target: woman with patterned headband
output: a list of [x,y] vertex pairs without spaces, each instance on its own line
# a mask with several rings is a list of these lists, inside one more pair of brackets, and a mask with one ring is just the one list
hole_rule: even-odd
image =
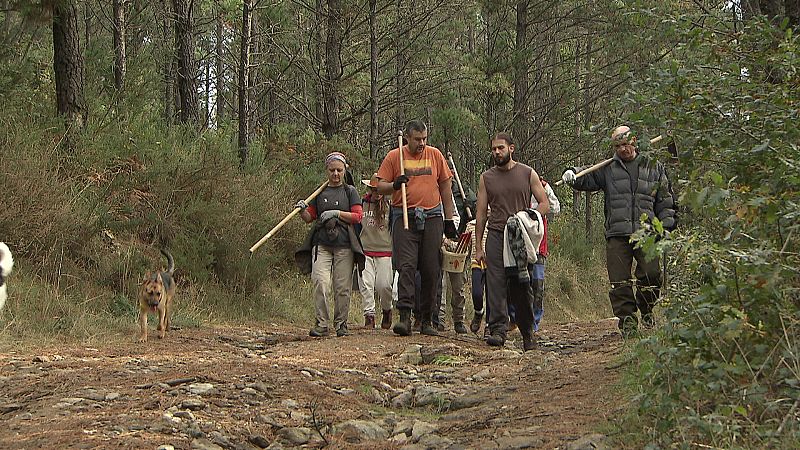
[[[328,180],[328,186],[307,205],[303,199],[295,205],[301,209],[300,215],[306,223],[316,222],[310,233],[306,246],[311,252],[311,275],[314,293],[316,321],[309,334],[315,337],[327,336],[332,325],[339,337],[348,335],[347,322],[351,292],[354,262],[358,262],[362,270],[364,257],[359,240],[352,225],[361,222],[363,213],[360,197],[355,187],[345,184],[344,179],[347,165],[345,155],[339,152],[332,152],[326,156],[325,164]],[[334,323],[330,323],[327,303],[329,298],[334,299]]]

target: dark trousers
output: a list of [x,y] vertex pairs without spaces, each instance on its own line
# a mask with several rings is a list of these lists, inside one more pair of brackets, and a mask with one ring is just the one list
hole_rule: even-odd
[[[486,274],[487,298],[487,323],[492,335],[498,335],[505,338],[509,319],[508,308],[509,302],[513,305],[516,317],[516,322],[523,336],[528,336],[532,335],[533,313],[533,292],[530,282],[520,283],[516,276],[507,277],[503,261],[503,231],[488,230],[486,246],[486,261],[487,265]],[[532,264],[528,268],[529,272],[533,269]]]
[[415,309],[415,277],[418,270],[421,281],[421,292],[419,298],[419,316],[422,321],[431,321],[431,309],[435,300],[437,284],[440,278],[441,264],[441,255],[440,250],[443,234],[443,218],[439,216],[426,218],[424,230],[420,231],[413,229],[413,223],[408,231],[403,228],[402,217],[398,217],[392,227],[392,235],[393,255],[396,267],[399,274],[398,283],[398,309]]
[[484,313],[484,301],[486,288],[485,283],[485,276],[486,272],[485,269],[476,268],[472,268],[472,284],[471,291],[474,311],[477,313]]
[[[642,249],[634,249],[635,243],[629,242],[629,237],[612,237],[607,240],[606,254],[607,258],[607,269],[611,288],[609,296],[614,314],[620,319],[619,324],[620,329],[627,322],[631,322],[635,326],[638,322],[635,315],[638,308],[643,317],[649,316],[660,294],[661,272],[658,257],[648,260]],[[636,261],[635,280],[631,277],[634,260]],[[636,292],[634,295],[634,280],[636,287]]]

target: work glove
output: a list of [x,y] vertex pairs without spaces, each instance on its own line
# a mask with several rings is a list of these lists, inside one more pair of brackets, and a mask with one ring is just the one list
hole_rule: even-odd
[[397,191],[397,190],[401,190],[401,186],[408,183],[409,179],[405,174],[400,174],[394,181],[392,185],[394,190]]
[[567,169],[562,175],[562,181],[567,184],[571,185],[575,182],[576,178],[576,173],[571,169]]
[[320,222],[325,223],[332,219],[338,219],[341,211],[339,210],[326,210],[320,214],[319,219]]
[[454,220],[444,220],[444,235],[448,238],[454,240],[458,240],[458,235]]
[[308,204],[303,200],[299,200],[295,205],[295,208],[299,208],[301,211],[306,209],[308,208]]

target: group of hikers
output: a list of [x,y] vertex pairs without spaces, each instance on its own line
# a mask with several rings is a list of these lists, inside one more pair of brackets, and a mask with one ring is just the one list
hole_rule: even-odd
[[[334,151],[326,156],[327,186],[307,204],[303,199],[296,204],[305,223],[315,222],[295,259],[308,263],[313,285],[316,321],[309,334],[318,338],[335,331],[337,336],[346,336],[354,268],[364,303],[364,326],[376,327],[376,305],[382,310],[380,326],[404,337],[416,331],[429,336],[444,331],[445,291],[451,292],[453,331],[466,334],[463,288],[466,281],[466,271],[443,271],[442,248],[451,249],[458,243],[470,242],[469,247],[474,315],[468,329],[477,334],[485,317],[484,339],[490,346],[503,346],[510,331],[518,327],[525,352],[536,347],[535,334],[543,317],[544,270],[547,253],[547,218],[561,209],[552,187],[527,165],[514,160],[515,142],[509,133],[496,133],[489,142],[493,166],[481,174],[477,194],[453,183],[454,169],[438,148],[427,145],[428,133],[425,123],[415,119],[406,124],[403,135],[407,144],[390,150],[370,180],[362,180],[369,192],[362,198],[353,184],[346,181],[348,165],[344,154]],[[663,165],[638,152],[635,135],[626,125],[613,129],[610,139],[615,153],[610,163],[587,174],[576,167],[565,170],[561,179],[578,191],[604,191],[608,274],[611,285],[609,296],[623,336],[635,334],[639,325],[638,310],[643,326],[653,326],[653,308],[658,298],[661,276],[658,258],[649,258],[629,239],[641,226],[640,217],[660,220],[667,231],[676,226],[675,199]],[[333,299],[334,317],[329,316],[327,299]],[[393,318],[393,306],[397,308],[400,317]],[[637,265],[632,278],[633,260]]]

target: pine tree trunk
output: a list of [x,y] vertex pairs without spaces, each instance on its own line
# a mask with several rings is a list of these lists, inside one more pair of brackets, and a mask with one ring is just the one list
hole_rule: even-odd
[[260,63],[258,57],[261,53],[260,40],[260,28],[259,17],[257,13],[257,1],[252,0],[250,15],[251,19],[250,32],[250,66],[248,70],[249,81],[248,82],[248,108],[250,117],[249,120],[249,132],[252,137],[255,129],[259,126],[262,115],[263,106],[257,101],[253,101],[256,96],[256,88],[258,85],[258,79]]
[[162,49],[163,65],[162,69],[164,82],[163,89],[164,113],[164,119],[167,124],[173,124],[175,117],[175,69],[176,65],[175,38],[172,10],[170,0],[163,0],[162,5]]
[[[492,81],[496,73],[498,57],[497,51],[498,37],[499,32],[498,27],[498,21],[496,9],[501,7],[488,0],[483,6],[483,13],[486,26],[486,37],[487,41],[485,57],[485,77],[488,83]],[[485,113],[485,123],[487,130],[487,136],[497,131],[497,106],[500,99],[499,94],[494,86],[490,86],[486,96]]]
[[528,20],[528,0],[518,0],[516,7],[516,58],[515,63],[513,109],[512,127],[514,138],[516,143],[515,158],[520,161],[524,160],[528,131],[527,108],[528,76],[528,44],[527,40]]
[[113,34],[113,41],[115,56],[114,74],[115,86],[118,92],[123,91],[126,72],[126,35],[125,12],[125,0],[113,0],[113,23],[114,27]]
[[67,126],[79,130],[85,126],[88,114],[84,93],[84,61],[79,38],[78,18],[79,14],[76,0],[66,0],[53,3],[53,32],[54,66],[57,108],[58,114],[66,118]]
[[225,116],[224,105],[224,96],[225,86],[224,79],[225,75],[224,68],[224,31],[223,12],[221,7],[217,12],[216,22],[215,45],[215,92],[216,114],[216,124],[218,128],[223,121]]
[[196,74],[196,65],[194,53],[193,32],[193,17],[191,7],[194,2],[190,0],[173,0],[175,17],[176,44],[178,68],[178,90],[180,105],[180,111],[179,118],[182,123],[189,124],[198,124],[199,120],[198,96]]
[[252,0],[244,0],[242,8],[242,23],[240,56],[238,82],[238,96],[239,100],[238,107],[239,124],[238,133],[238,145],[240,164],[242,168],[246,163],[248,158],[249,146],[249,91],[248,87],[251,47],[252,15],[251,17]]
[[369,0],[369,21],[370,43],[370,129],[369,134],[370,154],[370,159],[376,159],[378,152],[378,137],[379,133],[378,124],[378,97],[379,93],[378,86],[378,76],[379,78],[378,66],[379,62],[377,32],[376,28],[377,12],[377,0]]
[[211,104],[211,69],[212,61],[208,59],[203,60],[204,74],[204,128],[209,128],[211,124],[212,105]]
[[[406,80],[403,74],[405,68],[407,64],[407,57],[403,51],[403,46],[405,31],[399,26],[395,25],[395,45],[396,49],[395,64],[395,130],[402,130],[405,121],[403,97],[406,89],[405,84]],[[396,5],[397,23],[401,24],[405,23],[403,19],[405,16],[403,8],[403,0],[397,0]]]
[[339,111],[338,84],[342,73],[341,60],[341,41],[343,33],[341,21],[342,7],[340,0],[328,0],[327,15],[327,34],[325,48],[325,78],[323,82],[323,107],[322,130],[326,137],[330,138],[339,131],[338,115]]

